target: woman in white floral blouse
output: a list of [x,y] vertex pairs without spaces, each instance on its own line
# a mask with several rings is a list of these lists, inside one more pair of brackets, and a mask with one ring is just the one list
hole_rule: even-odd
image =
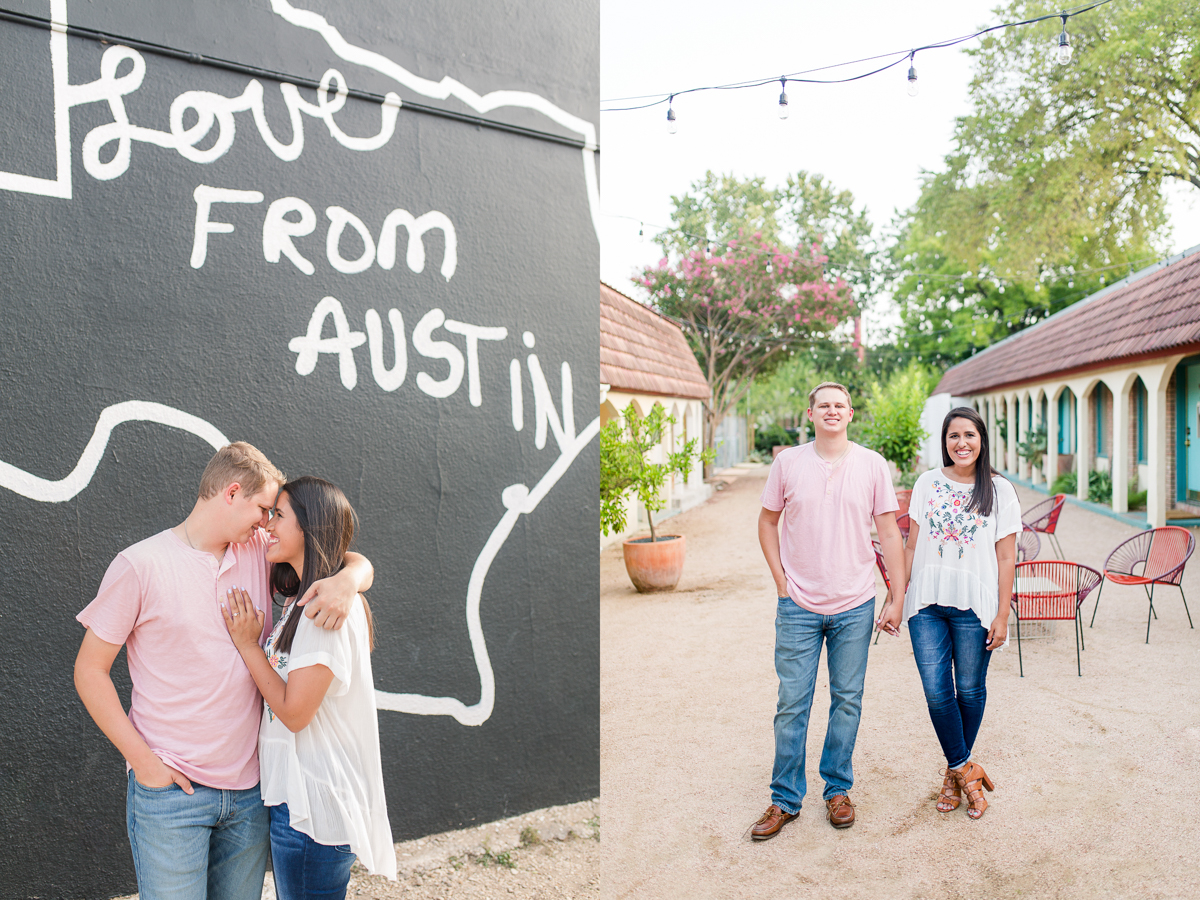
[[912,523],[905,552],[909,578],[903,614],[907,625],[933,725],[947,763],[937,809],[945,814],[958,808],[966,792],[970,818],[979,818],[988,806],[982,789],[993,790],[992,781],[977,762],[972,761],[972,749],[981,724],[986,701],[986,673],[992,652],[1006,644],[1015,564],[1015,540],[1021,527],[1019,503],[1014,487],[990,467],[987,428],[975,409],[960,406],[947,414],[942,427],[942,467],[923,473],[914,487],[910,508]]

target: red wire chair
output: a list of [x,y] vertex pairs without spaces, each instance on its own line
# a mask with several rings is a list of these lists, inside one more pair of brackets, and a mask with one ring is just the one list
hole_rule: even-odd
[[[1144,531],[1118,545],[1105,561],[1103,579],[1124,585],[1141,585],[1146,592],[1149,603],[1146,641],[1148,645],[1151,618],[1157,618],[1153,605],[1153,591],[1156,584],[1169,584],[1179,588],[1190,626],[1194,628],[1181,584],[1184,568],[1194,549],[1195,539],[1187,529],[1176,526],[1165,526]],[[1100,597],[1098,593],[1090,626],[1094,624]]]
[[[872,540],[877,567],[885,583],[885,587],[890,596],[891,585],[882,553],[882,547],[878,540]],[[874,643],[877,644],[882,632],[877,631]]]
[[1066,494],[1057,494],[1053,497],[1038,503],[1022,514],[1022,522],[1033,530],[1047,535],[1057,555],[1060,559],[1064,558],[1055,533],[1060,515],[1066,499]]
[[903,540],[906,544],[911,526],[911,519],[909,513],[902,513],[897,516],[896,522],[901,534]]
[[1036,559],[1040,551],[1040,541],[1036,531],[1027,525],[1023,525],[1022,531],[1018,535],[1016,545],[1017,562],[1029,562]]
[[1067,561],[1032,561],[1019,563],[1015,567],[1013,602],[1017,618],[1017,631],[1020,674],[1023,678],[1020,631],[1022,621],[1074,620],[1077,656],[1077,674],[1081,676],[1080,652],[1083,648],[1083,633],[1080,609],[1085,597],[1102,581],[1101,573],[1089,567]]

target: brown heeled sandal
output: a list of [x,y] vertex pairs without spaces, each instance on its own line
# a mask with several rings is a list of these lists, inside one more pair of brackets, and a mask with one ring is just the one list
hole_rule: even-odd
[[948,768],[943,771],[944,779],[940,795],[937,799],[936,809],[940,812],[945,813],[951,812],[957,809],[961,803],[962,799],[957,778],[957,773],[953,770]]
[[989,791],[994,791],[993,783],[981,766],[973,762],[969,762],[960,770],[955,773],[960,788],[966,795],[968,806],[968,815],[973,819],[979,819],[988,807],[988,803],[983,794],[982,787]]

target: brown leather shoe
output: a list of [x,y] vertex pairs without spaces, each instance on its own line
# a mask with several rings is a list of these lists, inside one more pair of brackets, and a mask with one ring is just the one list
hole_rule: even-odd
[[855,820],[854,805],[845,794],[840,794],[826,800],[827,810],[827,819],[834,828],[847,828],[853,825]]
[[751,828],[751,836],[753,840],[766,840],[776,835],[785,824],[796,817],[796,815],[785,812],[772,803],[763,815]]

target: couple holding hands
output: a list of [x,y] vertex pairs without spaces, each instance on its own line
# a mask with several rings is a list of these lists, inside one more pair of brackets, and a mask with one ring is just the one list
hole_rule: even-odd
[[[896,523],[897,501],[885,461],[879,454],[849,441],[846,430],[854,414],[847,388],[827,381],[810,392],[808,415],[815,427],[815,441],[783,451],[773,463],[762,497],[758,536],[777,588],[775,664],[779,682],[770,806],[750,829],[753,840],[769,839],[798,814],[806,791],[805,744],[822,643],[827,646],[831,707],[820,767],[828,820],[835,829],[853,826],[856,811],[848,793],[853,784],[852,756],[859,723],[868,652],[873,627],[895,637],[906,622],[934,730],[946,760],[937,811],[951,813],[966,800],[968,816],[976,820],[989,806],[983,792],[994,786],[972,753],[986,703],[986,674],[991,654],[1006,643],[1016,558],[1016,536],[1022,526],[1016,489],[991,468],[987,430],[976,410],[960,406],[947,414],[941,429],[942,465],[919,476],[909,505],[912,525],[905,545]],[[891,594],[875,619],[875,559],[869,530],[873,519],[891,582]]]
[[[355,858],[370,872],[396,879],[396,860],[385,802],[372,671],[373,624],[363,593],[374,579],[368,559],[349,550],[357,519],[342,490],[316,477],[289,480],[256,448],[240,441],[219,449],[203,472],[195,505],[183,522],[123,550],[109,566],[95,599],[76,617],[87,629],[75,665],[75,686],[90,715],[127,761],[127,826],[141,900],[259,900],[270,854],[279,899],[344,898]],[[109,673],[123,645],[134,690],[127,716]],[[272,628],[274,595],[284,598],[282,615]]]

